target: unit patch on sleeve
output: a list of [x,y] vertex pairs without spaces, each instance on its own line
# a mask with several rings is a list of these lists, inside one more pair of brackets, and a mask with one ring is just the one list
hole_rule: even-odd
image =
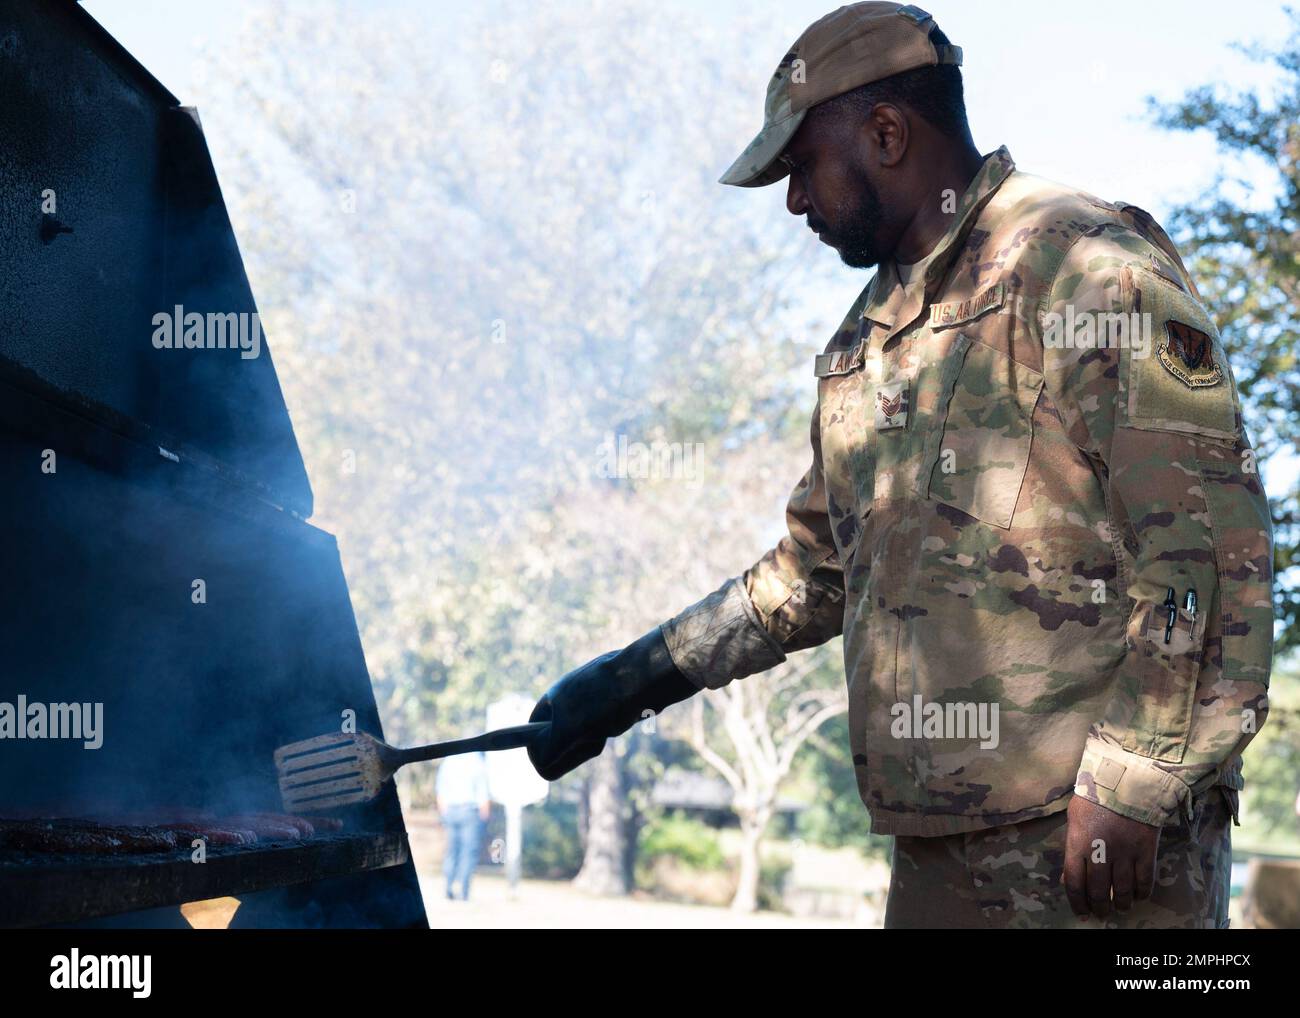
[[1142,344],[1121,350],[1122,371],[1127,383],[1120,407],[1120,422],[1133,428],[1201,435],[1223,441],[1235,441],[1239,434],[1239,402],[1231,369],[1227,362],[1217,328],[1204,306],[1187,292],[1140,266],[1125,269],[1131,295],[1129,306],[1143,318],[1142,332],[1149,338]]
[[1182,322],[1171,320],[1166,321],[1166,334],[1159,342],[1157,354],[1163,366],[1188,387],[1195,388],[1217,385],[1223,378],[1222,369],[1215,359],[1212,340],[1206,333]]

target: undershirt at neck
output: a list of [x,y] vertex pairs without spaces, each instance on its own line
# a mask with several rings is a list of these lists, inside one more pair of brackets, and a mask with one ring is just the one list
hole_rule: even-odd
[[905,286],[908,284],[911,274],[917,263],[905,264],[895,261],[895,265],[900,282]]

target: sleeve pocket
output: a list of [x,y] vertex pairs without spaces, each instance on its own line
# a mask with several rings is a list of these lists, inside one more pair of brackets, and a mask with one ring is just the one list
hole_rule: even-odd
[[1169,616],[1161,604],[1149,604],[1142,608],[1142,622],[1133,653],[1139,655],[1140,686],[1135,690],[1137,715],[1128,726],[1128,732],[1123,742],[1123,749],[1165,762],[1180,763],[1185,754],[1192,721],[1193,701],[1202,662],[1207,614],[1199,611],[1195,616],[1179,608],[1167,643],[1163,642]]
[[1219,459],[1201,458],[1198,462],[1202,490],[1209,513],[1218,581],[1218,598],[1222,636],[1222,675],[1225,680],[1246,680],[1268,684],[1273,634],[1271,523],[1257,473],[1247,473],[1229,451]]

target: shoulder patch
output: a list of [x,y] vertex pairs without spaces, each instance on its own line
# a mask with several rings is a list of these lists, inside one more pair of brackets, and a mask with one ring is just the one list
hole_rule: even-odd
[[1222,367],[1215,361],[1212,340],[1208,334],[1183,322],[1170,319],[1164,323],[1165,335],[1158,340],[1157,355],[1162,365],[1172,374],[1190,388],[1197,388],[1217,385],[1223,378]]
[[1123,272],[1123,287],[1128,290],[1125,303],[1139,315],[1141,333],[1147,340],[1124,351],[1125,391],[1120,412],[1125,423],[1132,428],[1200,435],[1231,442],[1238,438],[1239,399],[1215,324],[1198,300],[1164,278],[1140,266],[1129,266]]

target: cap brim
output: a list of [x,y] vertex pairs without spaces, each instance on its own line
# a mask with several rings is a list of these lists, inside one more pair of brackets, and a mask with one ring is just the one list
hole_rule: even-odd
[[759,187],[774,183],[788,175],[788,168],[778,158],[798,129],[807,110],[801,110],[763,128],[718,181],[724,184],[745,187]]

